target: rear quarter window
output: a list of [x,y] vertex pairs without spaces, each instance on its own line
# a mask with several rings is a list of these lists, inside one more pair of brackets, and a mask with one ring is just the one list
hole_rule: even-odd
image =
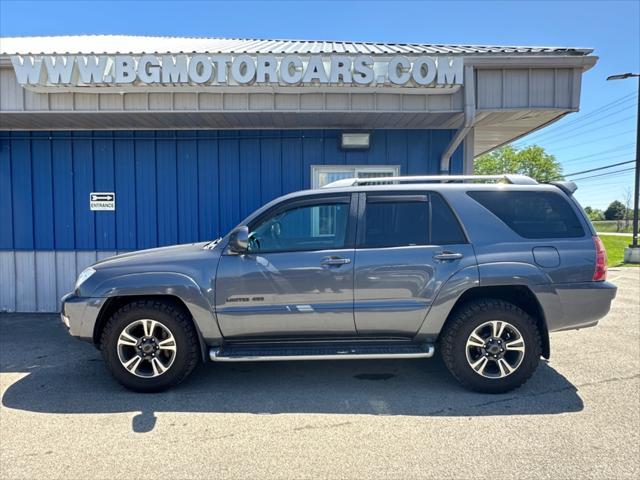
[[451,209],[439,195],[435,194],[431,194],[431,211],[432,215],[431,220],[431,243],[435,245],[457,244],[468,243],[458,221],[454,215]]
[[585,232],[577,216],[566,199],[560,195],[552,192],[520,191],[469,191],[468,195],[496,216],[516,233],[525,238],[575,238],[584,236]]

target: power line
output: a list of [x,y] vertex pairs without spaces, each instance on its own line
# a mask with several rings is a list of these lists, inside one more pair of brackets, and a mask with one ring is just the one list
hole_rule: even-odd
[[614,175],[622,173],[629,171],[635,170],[635,167],[630,167],[632,168],[629,168],[613,172],[609,172],[590,176],[579,178],[577,179],[573,179],[574,182],[599,177]]
[[[579,183],[582,187],[580,188],[589,188],[590,191],[610,190],[615,187],[622,188],[628,187],[632,185],[633,177],[632,175],[628,175],[624,178],[619,178],[615,175],[608,178],[594,179],[589,179]],[[629,173],[623,171],[621,175]],[[629,182],[625,181],[629,179]],[[589,183],[594,182],[596,183]]]
[[[598,115],[621,105],[633,99],[637,94],[633,92],[617,99],[594,110],[582,116],[564,124],[560,125],[556,129],[535,133],[531,136],[534,138],[558,133],[557,130],[572,126],[593,118]],[[632,104],[615,112],[617,113],[633,106]],[[613,113],[607,116],[611,116]],[[583,124],[580,128],[584,126]]]
[[593,139],[588,141],[584,141],[576,144],[565,145],[554,149],[555,150],[563,150],[568,148],[572,148],[584,145],[603,141],[608,139],[613,138],[635,132],[637,130],[635,129],[624,131],[625,132],[620,132],[614,135],[610,135],[602,138]]
[[608,155],[604,155],[600,158],[590,158],[583,162],[581,158],[570,161],[561,161],[560,163],[565,167],[569,164],[585,163],[590,164],[584,166],[589,166],[595,164],[600,164],[609,162],[619,160],[625,157],[631,156],[635,154],[633,147],[629,147],[622,151]]
[[[613,112],[603,117],[594,119],[582,125],[573,128],[566,131],[556,132],[558,131],[548,132],[554,134],[549,138],[564,137],[570,133],[590,125],[595,124],[615,115],[623,111],[619,111]],[[635,118],[635,115],[632,115],[619,120],[626,120],[630,119]],[[548,137],[545,141],[544,137],[543,139],[536,139],[535,142],[542,142],[549,141]],[[611,123],[602,125],[602,128],[606,127],[611,125]],[[627,108],[635,107],[635,105],[631,105]]]
[[600,113],[610,110],[615,107],[619,106],[634,99],[637,95],[637,92],[630,92],[632,93],[626,94],[591,111],[586,113],[582,116],[564,124],[563,127],[570,126],[595,116]]
[[606,196],[607,197],[615,196],[629,188],[632,187],[632,184],[626,184],[614,183],[608,184],[602,187],[593,184],[583,183],[579,189],[580,193],[583,194],[587,193],[590,195]]
[[582,156],[572,159],[567,160],[561,163],[568,163],[576,161],[580,161],[586,158],[590,158],[598,156],[607,153],[615,152],[615,151],[628,148],[636,145],[632,142],[627,144],[621,145],[605,150]]
[[588,179],[592,179],[601,177],[610,176],[617,176],[615,175],[626,173],[626,172],[635,170],[635,167],[631,167],[611,172],[599,173],[599,174],[573,179],[574,182]]
[[591,169],[564,175],[565,177],[569,177],[592,172],[607,169],[626,164],[635,162],[635,160],[628,160],[630,161],[626,161],[613,164],[596,168]]
[[[630,115],[632,116],[625,117],[619,120],[591,129],[573,135],[571,135],[575,137],[602,130],[603,128],[612,126],[634,118],[635,118],[635,115]],[[541,140],[546,146],[550,143],[556,143],[565,139],[567,133],[561,133],[563,134],[557,135],[559,138],[555,140],[554,139],[550,140]],[[577,129],[582,128],[581,126]]]

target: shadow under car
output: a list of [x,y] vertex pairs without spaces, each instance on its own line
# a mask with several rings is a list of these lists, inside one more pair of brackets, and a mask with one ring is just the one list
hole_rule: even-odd
[[28,374],[7,387],[2,398],[3,407],[43,413],[82,414],[124,412],[141,412],[133,421],[133,431],[148,431],[154,428],[156,412],[199,412],[268,414],[305,413],[429,416],[469,416],[555,414],[581,411],[584,405],[574,385],[543,361],[530,381],[516,391],[499,395],[480,394],[464,390],[450,375],[438,356],[429,360],[366,360],[344,361],[227,363],[200,365],[191,377],[176,388],[160,394],[141,394],[128,391],[113,380],[104,366],[100,352],[90,345],[69,337],[55,315],[0,315],[0,373],[19,372]]

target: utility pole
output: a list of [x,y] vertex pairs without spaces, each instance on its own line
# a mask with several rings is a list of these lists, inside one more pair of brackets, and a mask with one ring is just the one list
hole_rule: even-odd
[[606,80],[620,80],[630,78],[638,78],[638,88],[636,130],[636,146],[635,169],[634,202],[633,200],[633,232],[632,243],[625,249],[624,256],[624,261],[630,263],[640,263],[640,245],[638,242],[639,203],[640,193],[640,74],[628,73],[610,76]]

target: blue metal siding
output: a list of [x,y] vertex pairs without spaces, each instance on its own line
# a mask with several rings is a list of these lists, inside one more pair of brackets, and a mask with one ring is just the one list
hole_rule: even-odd
[[6,134],[0,137],[0,231],[0,247],[9,248],[13,247],[13,206],[12,189],[11,166],[11,154],[10,143]]
[[[376,130],[372,132],[370,149],[365,151],[345,151],[340,149],[340,130],[266,130],[262,131],[178,131],[0,132],[0,250],[130,250],[209,239],[225,233],[244,217],[264,203],[282,194],[311,187],[311,165],[400,165],[402,175],[438,173],[440,156],[454,133],[450,130]],[[90,212],[88,194],[93,191],[116,191],[116,212]],[[463,157],[461,146],[452,159],[451,173],[462,173]]]
[[[74,201],[72,151],[72,143],[68,132],[54,132],[51,137],[53,187],[54,225],[53,232],[55,249],[64,249],[75,244],[74,215]],[[16,241],[15,248],[25,248],[20,242]],[[11,153],[15,156],[15,152]]]
[[[135,154],[133,132],[116,132],[114,136],[114,157],[116,204],[116,214],[109,212],[100,212],[108,215],[115,216],[116,224],[116,243],[120,250],[136,250],[136,226],[137,222],[136,207],[135,170]],[[176,178],[174,172],[166,172],[166,175]]]
[[[94,183],[95,191],[111,191],[115,179],[114,164],[114,145],[112,132],[96,132],[94,144]],[[96,250],[114,250],[116,245],[115,230],[115,215],[95,215]]]

